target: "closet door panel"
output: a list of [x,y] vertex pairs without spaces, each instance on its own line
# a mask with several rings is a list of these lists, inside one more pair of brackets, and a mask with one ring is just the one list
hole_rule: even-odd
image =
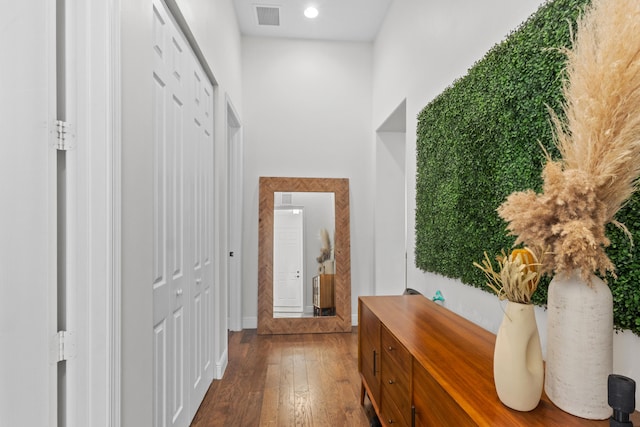
[[212,256],[213,240],[213,122],[212,114],[213,108],[213,89],[194,57],[194,67],[190,76],[190,97],[193,101],[190,120],[189,146],[193,156],[190,171],[190,204],[189,209],[191,221],[190,241],[193,253],[192,264],[192,279],[190,283],[190,314],[191,318],[190,345],[191,358],[190,365],[190,378],[191,414],[195,414],[213,378],[212,348],[213,320],[213,260]]
[[211,249],[212,245],[211,206],[213,195],[213,144],[212,89],[188,43],[161,0],[153,0],[154,106],[153,114],[154,136],[154,281],[153,285],[154,307],[154,424],[161,426],[184,427],[190,423],[213,377],[212,356],[212,287],[213,267]]

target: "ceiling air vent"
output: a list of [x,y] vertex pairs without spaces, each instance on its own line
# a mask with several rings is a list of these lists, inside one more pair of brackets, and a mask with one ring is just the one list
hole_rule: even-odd
[[258,25],[280,26],[279,11],[279,7],[271,6],[256,6],[256,10],[258,22]]

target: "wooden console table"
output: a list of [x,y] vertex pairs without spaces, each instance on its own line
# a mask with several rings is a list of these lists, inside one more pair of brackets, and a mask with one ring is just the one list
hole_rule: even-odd
[[335,274],[320,274],[312,278],[312,297],[314,309],[314,315],[319,316],[323,316],[327,315],[331,316],[335,316]]
[[[503,405],[496,394],[493,378],[493,354],[495,335],[420,295],[360,297],[358,306],[359,328],[358,366],[362,381],[361,405],[366,391],[382,424],[388,426],[484,426],[491,427],[538,426],[542,427],[557,426],[609,426],[609,420],[599,421],[587,420],[573,416],[557,408],[544,394],[537,408],[530,412],[515,411]],[[635,426],[640,426],[640,415],[636,412],[631,416]]]

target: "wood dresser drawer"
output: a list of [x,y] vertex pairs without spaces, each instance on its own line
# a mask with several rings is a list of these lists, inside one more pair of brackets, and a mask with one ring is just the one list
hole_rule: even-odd
[[392,360],[398,365],[399,369],[408,373],[411,367],[411,355],[407,350],[387,328],[383,324],[381,338],[382,351]]
[[393,418],[397,424],[401,418],[404,423],[409,425],[411,418],[411,407],[410,384],[411,355],[401,343],[383,326],[381,334],[382,350],[382,359],[381,397],[384,409],[385,402],[393,402],[393,407],[397,412]]
[[410,417],[408,421],[401,413],[402,411],[398,408],[393,400],[383,397],[380,418],[380,420],[384,426],[393,427],[399,426],[404,427],[410,427]]

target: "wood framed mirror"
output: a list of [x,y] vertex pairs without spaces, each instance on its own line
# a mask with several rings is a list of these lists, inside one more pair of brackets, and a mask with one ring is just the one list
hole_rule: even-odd
[[[349,181],[345,178],[312,178],[278,177],[260,177],[259,184],[259,243],[258,294],[258,334],[326,333],[335,332],[350,332],[352,327],[351,316],[350,228],[349,193]],[[274,281],[273,277],[274,241],[274,205],[275,195],[280,192],[290,193],[303,192],[333,193],[335,197],[334,209],[335,223],[335,231],[333,249],[335,264],[334,283],[335,313],[330,316],[294,317],[274,317]],[[311,282],[303,285],[311,287]]]

